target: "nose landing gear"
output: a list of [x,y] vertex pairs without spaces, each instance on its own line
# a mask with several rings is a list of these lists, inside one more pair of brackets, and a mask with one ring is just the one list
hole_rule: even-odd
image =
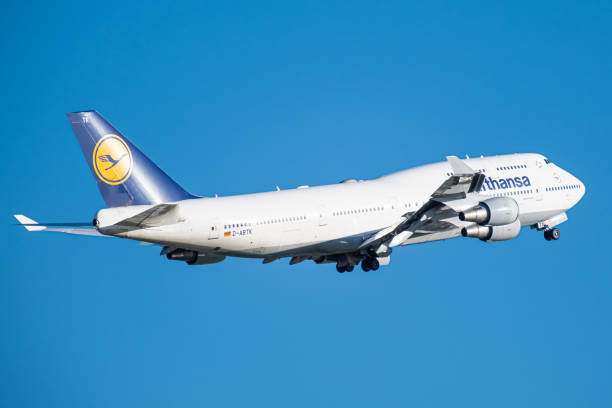
[[548,241],[554,240],[558,240],[560,237],[560,230],[556,228],[551,228],[553,229],[545,230],[544,233],[544,238]]

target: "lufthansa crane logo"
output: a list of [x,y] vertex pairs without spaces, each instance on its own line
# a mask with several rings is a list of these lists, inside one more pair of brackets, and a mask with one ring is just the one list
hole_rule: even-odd
[[108,134],[100,139],[94,148],[92,162],[97,176],[104,182],[111,185],[117,185],[121,184],[127,180],[131,173],[133,165],[133,161],[131,152],[126,142],[119,136],[112,134]]

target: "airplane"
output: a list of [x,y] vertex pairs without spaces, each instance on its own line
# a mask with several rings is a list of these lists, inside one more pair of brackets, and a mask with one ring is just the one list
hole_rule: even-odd
[[557,226],[567,220],[567,211],[578,203],[585,193],[585,184],[540,154],[515,154],[463,159],[449,155],[445,161],[416,167],[368,180],[346,179],[336,184],[311,187],[306,185],[291,189],[223,197],[201,197],[190,194],[164,172],[96,111],[81,111],[66,114],[107,207],[98,210],[92,223],[39,223],[21,214],[13,215],[29,231],[54,231],[80,235],[120,237],[161,246],[161,254],[169,260],[182,261],[190,265],[215,264],[229,257],[258,258],[267,263],[288,257],[290,266],[309,259],[319,264],[334,263],[339,273],[350,272],[359,264],[364,272],[379,270],[380,266],[389,264],[392,251],[398,247],[453,238],[475,238],[487,242],[510,240],[518,236],[523,226],[542,232],[547,241],[559,240],[560,232]]

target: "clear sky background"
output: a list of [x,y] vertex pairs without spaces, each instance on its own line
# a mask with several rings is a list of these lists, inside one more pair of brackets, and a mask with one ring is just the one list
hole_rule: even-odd
[[[8,1],[0,14],[1,164],[3,231],[0,238],[0,405],[10,407],[256,406],[585,407],[612,407],[612,283],[609,250],[610,154],[612,127],[612,7],[610,2],[430,2],[426,4],[365,2],[170,2],[83,2],[39,5]],[[232,259],[213,266],[192,267],[157,256],[160,249],[118,239],[30,233],[13,225],[13,212],[44,221],[88,221],[103,204],[64,112],[97,109],[188,191],[202,195],[226,195],[331,183],[347,178],[368,178],[453,156],[539,151],[583,180],[588,193],[570,213],[558,242],[546,242],[541,234],[525,228],[514,241],[490,244],[467,238],[402,248],[393,252],[391,265],[373,273],[337,274],[334,266]]]

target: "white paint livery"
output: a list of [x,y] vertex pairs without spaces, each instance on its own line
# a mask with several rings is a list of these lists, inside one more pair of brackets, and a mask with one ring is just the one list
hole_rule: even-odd
[[[546,240],[557,240],[560,232],[555,226],[567,220],[566,211],[573,207],[585,194],[585,186],[574,176],[552,163],[540,154],[515,154],[461,160],[451,155],[446,161],[417,167],[369,180],[348,180],[337,184],[225,197],[195,198],[169,203],[108,208],[98,211],[94,222],[95,230],[67,225],[60,226],[40,224],[19,214],[15,217],[30,231],[46,230],[91,235],[108,235],[162,245],[162,256],[196,265],[220,262],[228,256],[260,258],[266,263],[282,258],[291,258],[290,265],[309,259],[319,263],[335,263],[339,272],[351,271],[360,261],[365,272],[388,264],[392,250],[400,246],[466,236],[489,240],[506,240],[516,236],[521,227],[530,226],[544,233]],[[496,212],[499,205],[488,199],[502,197],[512,204],[501,207],[505,214]],[[494,218],[501,221],[486,223]]]

